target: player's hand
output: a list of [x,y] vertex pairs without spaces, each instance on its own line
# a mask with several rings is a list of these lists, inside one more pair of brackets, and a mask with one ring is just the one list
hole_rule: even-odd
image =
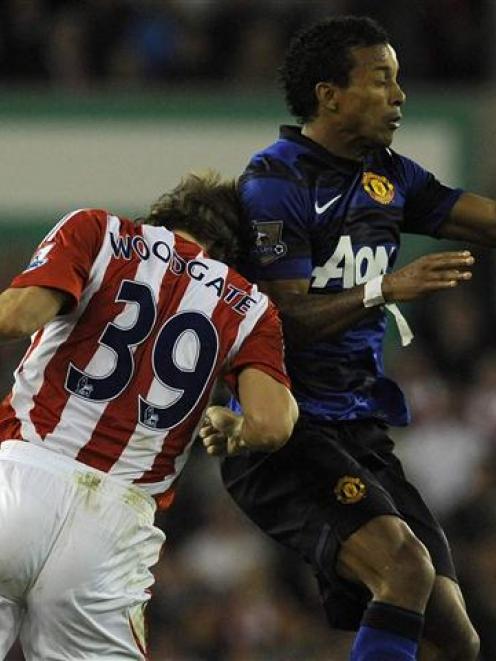
[[243,453],[247,448],[240,436],[243,421],[243,417],[236,414],[226,407],[218,406],[211,406],[207,410],[203,421],[199,431],[199,435],[208,454],[212,456],[231,456]]
[[474,263],[474,258],[469,251],[454,251],[430,254],[419,258],[397,271],[385,275],[382,284],[382,292],[386,302],[392,302],[409,301],[430,293],[455,287],[461,282],[469,280],[472,275],[470,270]]

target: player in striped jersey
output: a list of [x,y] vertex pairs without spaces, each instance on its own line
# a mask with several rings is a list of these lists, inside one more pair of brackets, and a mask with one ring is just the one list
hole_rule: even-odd
[[239,204],[234,184],[221,182],[215,174],[202,177],[189,176],[172,192],[159,199],[144,222],[137,223],[98,209],[77,210],[65,216],[44,239],[28,266],[0,296],[0,339],[32,335],[31,344],[15,373],[15,383],[0,412],[0,658],[4,657],[19,632],[26,659],[144,659],[145,652],[143,613],[153,579],[148,568],[156,562],[164,536],[152,523],[156,506],[168,507],[173,498],[175,481],[184,466],[215,381],[221,376],[240,397],[245,413],[242,419],[217,406],[210,410],[211,419],[227,433],[209,446],[209,454],[236,453],[244,447],[268,451],[278,448],[289,438],[297,415],[283,364],[283,347],[279,318],[268,298],[221,260],[234,262],[245,237],[238,236]]

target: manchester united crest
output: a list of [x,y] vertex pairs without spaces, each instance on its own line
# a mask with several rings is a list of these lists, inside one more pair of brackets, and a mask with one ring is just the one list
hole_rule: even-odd
[[395,191],[394,185],[384,176],[376,174],[372,172],[364,172],[362,178],[362,182],[364,189],[371,198],[380,203],[385,205],[390,204],[394,197]]
[[339,479],[334,489],[334,492],[338,501],[344,504],[353,504],[358,502],[366,496],[366,487],[362,480],[358,477],[344,476]]

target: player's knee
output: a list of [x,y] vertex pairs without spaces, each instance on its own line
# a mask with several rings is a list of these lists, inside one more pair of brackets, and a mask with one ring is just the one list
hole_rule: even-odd
[[443,650],[446,659],[450,661],[475,661],[479,659],[480,649],[480,640],[478,635],[472,626],[468,630],[464,631],[461,637],[455,637],[450,644],[448,649]]
[[406,593],[423,600],[429,596],[435,579],[435,571],[428,551],[419,539],[414,535],[406,524],[399,519],[391,517],[379,517],[368,524],[352,538],[343,545],[342,566],[345,570],[344,577],[365,583],[377,598],[388,601]]
[[435,572],[428,549],[405,527],[400,537],[394,545],[391,551],[390,563],[383,573],[383,582],[388,587],[394,588],[396,585],[410,593],[425,594],[430,594],[435,580]]
[[409,580],[419,581],[431,588],[435,578],[435,572],[430,555],[427,549],[421,541],[411,533],[408,533],[403,535],[397,546],[393,549],[392,558],[395,567],[394,571]]

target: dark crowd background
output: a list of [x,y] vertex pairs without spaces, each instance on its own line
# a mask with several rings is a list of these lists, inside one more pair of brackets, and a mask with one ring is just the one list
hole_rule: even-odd
[[[386,26],[399,50],[404,80],[415,85],[490,86],[496,70],[495,46],[496,6],[492,0],[435,0],[400,1],[338,0],[334,2],[256,0],[2,0],[0,7],[0,86],[79,91],[102,87],[224,86],[235,94],[242,86],[273,89],[274,73],[291,33],[301,26],[330,13],[354,13],[375,16]],[[395,337],[388,343],[388,370],[398,379],[411,403],[413,422],[410,427],[393,433],[410,479],[418,485],[444,525],[451,542],[468,607],[481,636],[484,661],[496,660],[496,412],[495,267],[490,251],[476,250],[478,262],[473,282],[456,291],[406,307],[417,337],[411,347],[401,350]],[[164,553],[156,569],[157,582],[149,611],[151,657],[161,661],[320,661],[329,658],[330,641],[310,571],[292,555],[267,540],[238,513],[220,488],[217,463],[197,448],[181,482],[176,505],[167,516],[159,515],[159,523],[169,534]],[[10,256],[0,262],[0,286],[7,286],[10,278],[28,260],[30,248],[21,241],[4,246]],[[9,390],[12,372],[26,344],[16,343],[0,347],[0,384],[2,395]],[[8,658],[22,659],[17,648]],[[496,195],[496,189],[483,192]]]
[[402,67],[411,81],[473,83],[487,80],[494,72],[496,58],[492,42],[496,9],[491,0],[355,0],[3,0],[0,4],[0,80],[14,84],[25,82],[71,88],[113,83],[117,84],[204,83],[221,82],[235,84],[271,81],[274,77],[274,65],[278,62],[291,34],[302,26],[329,14],[353,13],[373,16],[383,23],[400,47]]

